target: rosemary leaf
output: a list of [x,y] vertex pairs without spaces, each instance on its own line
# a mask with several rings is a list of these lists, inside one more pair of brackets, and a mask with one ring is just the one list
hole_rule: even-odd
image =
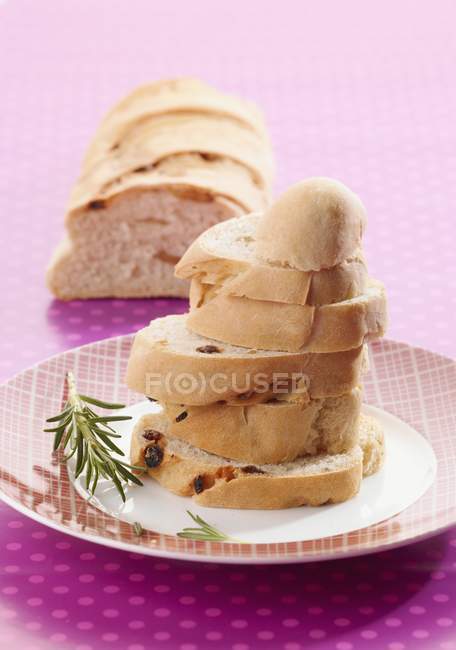
[[125,466],[119,463],[117,466],[118,471],[122,476],[125,480],[130,481],[136,484],[141,486],[142,484],[141,480],[136,476],[130,472],[126,468]]
[[71,408],[67,408],[59,414],[53,417],[47,419],[46,422],[50,423],[59,421],[65,418],[66,418],[66,416],[70,414],[71,410]]
[[91,459],[89,454],[89,458],[87,460],[86,468],[85,481],[85,485],[86,489],[89,489],[91,479],[92,475],[93,467]]
[[114,471],[111,475],[112,480],[120,495],[123,502],[125,503],[126,499],[125,493],[123,489],[122,485],[116,473]]
[[106,402],[86,395],[80,394],[79,397],[82,401],[96,406],[102,408],[115,410],[120,409],[125,407],[125,404],[112,403]]
[[102,433],[97,433],[98,438],[100,438],[111,450],[120,455],[122,456],[126,455],[124,453],[109,437]]
[[92,495],[94,494],[98,483],[99,475],[99,468],[96,466],[94,466],[94,475],[91,490]]
[[99,416],[95,417],[89,419],[90,423],[106,423],[110,422],[119,421],[130,420],[132,416]]
[[61,430],[56,433],[54,440],[53,450],[56,451],[60,445],[64,434],[65,432],[65,428],[62,428]]

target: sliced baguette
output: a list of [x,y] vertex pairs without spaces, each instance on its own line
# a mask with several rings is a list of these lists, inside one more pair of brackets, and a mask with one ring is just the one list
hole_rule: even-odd
[[258,300],[266,300],[297,305],[319,305],[342,301],[361,295],[367,287],[367,270],[361,250],[357,250],[352,257],[329,269],[324,269],[317,272],[307,272],[287,267],[274,266],[259,259],[255,254],[256,230],[262,218],[262,214],[249,214],[214,225],[199,236],[191,245],[176,266],[175,272],[177,277],[185,279],[194,279],[209,285],[217,285],[219,293]]
[[202,336],[244,347],[293,352],[301,351],[323,353],[338,352],[361,346],[365,340],[383,336],[387,325],[387,305],[384,285],[371,279],[364,294],[346,301],[315,307],[308,305],[295,305],[269,301],[256,300],[218,293],[215,285],[205,285],[194,279],[191,284],[190,297],[191,308],[187,322],[188,328]]
[[143,87],[124,100],[105,118],[95,136],[83,166],[82,173],[71,194],[65,221],[68,240],[58,247],[47,273],[48,286],[57,297],[63,299],[111,297],[186,296],[189,284],[173,277],[173,267],[193,239],[206,228],[220,221],[254,210],[264,209],[269,201],[269,190],[273,168],[270,146],[258,112],[241,100],[229,99],[195,80],[174,80]]
[[220,343],[200,336],[187,330],[187,315],[176,315],[155,319],[149,326],[137,332],[130,355],[126,380],[129,388],[162,402],[183,403],[187,405],[205,405],[220,401],[241,404],[269,401],[274,395],[275,388],[283,389],[286,384],[293,391],[299,383],[299,390],[308,392],[309,396],[315,398],[337,396],[350,391],[360,385],[365,362],[365,351],[363,347],[332,354],[294,353],[248,349]]
[[[146,416],[147,430],[142,419],[138,422],[133,433],[131,451],[132,463],[146,468],[149,475],[170,491],[183,496],[192,496],[196,502],[204,506],[230,508],[255,509],[279,509],[306,505],[313,506],[346,501],[358,493],[363,473],[363,448],[377,448],[376,457],[379,464],[383,458],[383,435],[377,422],[372,418],[362,416],[360,426],[360,444],[344,454],[312,456],[281,464],[247,465],[205,452],[181,440],[161,434],[166,425],[162,413]],[[370,463],[367,471],[372,474],[380,466]],[[371,460],[375,455],[369,451]]]
[[[180,439],[211,453],[248,463],[261,464],[274,464],[292,461],[301,456],[322,453],[338,454],[347,451],[358,443],[358,421],[361,408],[361,389],[356,389],[339,397],[302,401],[290,401],[280,398],[288,395],[278,395],[276,401],[246,406],[235,406],[218,403],[205,406],[185,406],[167,403],[162,404],[165,426],[163,433]],[[145,418],[143,426],[151,428]]]

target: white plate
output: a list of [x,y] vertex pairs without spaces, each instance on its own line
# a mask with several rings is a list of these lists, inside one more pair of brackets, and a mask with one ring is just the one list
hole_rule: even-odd
[[[142,527],[167,535],[174,535],[191,523],[187,514],[187,510],[200,515],[207,521],[234,539],[255,544],[302,541],[342,534],[372,525],[393,517],[419,499],[435,479],[437,463],[432,448],[420,434],[393,415],[372,406],[364,406],[364,412],[377,418],[383,426],[386,440],[386,457],[384,466],[378,473],[363,480],[361,490],[356,497],[344,503],[324,506],[318,508],[304,507],[272,511],[201,508],[188,497],[182,497],[171,494],[151,478],[145,477],[143,487],[131,486],[126,489],[126,504],[122,502],[115,488],[107,481],[100,484],[92,504],[112,516],[128,523],[140,522]],[[132,416],[133,420],[119,423],[114,429],[123,436],[116,441],[128,458],[132,427],[141,416],[160,408],[147,400],[129,407],[118,413]],[[87,492],[81,478],[74,480],[74,462],[70,462],[69,473],[77,491],[86,500],[92,496]]]

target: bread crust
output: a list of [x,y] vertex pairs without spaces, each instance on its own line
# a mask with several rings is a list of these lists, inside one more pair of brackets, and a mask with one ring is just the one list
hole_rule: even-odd
[[[378,423],[373,419],[362,416],[364,435],[361,445],[342,455],[317,457],[311,461],[312,465],[306,467],[307,461],[302,461],[302,469],[290,470],[290,465],[263,465],[259,467],[247,466],[218,457],[200,452],[188,445],[180,448],[172,444],[172,438],[162,435],[151,443],[143,438],[144,424],[142,419],[136,425],[132,439],[132,461],[145,467],[144,456],[145,447],[157,444],[163,452],[159,464],[152,468],[147,468],[148,474],[170,491],[183,496],[191,496],[198,504],[210,507],[253,509],[274,509],[294,507],[305,505],[316,506],[328,503],[338,503],[349,499],[356,495],[359,489],[363,473],[363,445],[372,444],[371,431],[380,431]],[[146,416],[148,424],[158,435],[163,427],[163,416],[159,413]],[[375,444],[380,447],[384,446],[383,434],[379,435]]]
[[[345,393],[360,385],[365,362],[365,351],[363,346],[337,353],[322,354],[306,353],[267,352],[227,346],[189,332],[186,327],[187,314],[157,319],[136,334],[128,363],[126,381],[130,389],[151,397],[161,402],[184,403],[188,405],[203,405],[221,401],[242,404],[270,400],[272,395],[270,391],[259,392],[254,390],[255,386],[254,379],[260,376],[266,385],[271,385],[278,372],[282,379],[303,377],[309,396],[315,398],[337,396]],[[193,390],[183,391],[179,379],[183,377],[196,377],[197,383]],[[198,353],[197,348],[214,345],[220,349],[221,353],[212,354]],[[214,382],[218,377],[227,378],[230,381]],[[154,377],[154,384],[149,380]]]
[[256,253],[258,257],[268,262],[307,271],[330,268],[348,259],[360,246],[366,219],[365,209],[359,197],[342,183],[333,179],[323,177],[307,178],[289,188],[269,208],[260,222],[256,234]]
[[[208,161],[201,159],[196,162],[190,160],[197,158],[198,154],[184,154],[166,157],[158,165],[146,165],[143,172],[130,171],[104,183],[93,184],[91,179],[78,182],[72,190],[66,217],[66,225],[71,228],[72,220],[81,218],[92,209],[90,205],[93,200],[103,201],[104,209],[108,209],[111,203],[126,193],[138,191],[149,191],[160,190],[164,188],[177,195],[191,196],[196,200],[206,202],[222,197],[235,202],[242,208],[242,212],[259,209],[266,206],[269,200],[268,192],[258,187],[243,167],[223,157]],[[167,173],[166,169],[173,160],[179,163],[173,173]]]
[[105,155],[116,142],[123,139],[130,129],[146,118],[154,116],[185,112],[229,116],[252,128],[262,136],[268,138],[263,116],[260,111],[254,104],[220,92],[200,80],[191,78],[179,78],[160,81],[137,88],[108,112],[100,124],[96,135],[87,152],[83,165],[88,167],[98,158]]
[[123,142],[108,156],[101,158],[92,166],[83,172],[72,193],[69,208],[73,209],[91,200],[99,198],[105,187],[112,185],[120,178],[133,173],[135,169],[152,166],[170,156],[192,152],[198,152],[208,156],[217,156],[229,159],[249,169],[262,189],[269,191],[273,174],[272,158],[269,148],[259,136],[247,127],[237,124],[226,118],[188,115],[181,115],[157,117],[149,123],[145,123],[135,132],[130,133],[128,140]]
[[316,307],[309,305],[289,304],[251,299],[219,293],[216,287],[202,285],[199,281],[193,279],[190,291],[190,313],[187,322],[189,329],[203,336],[235,345],[266,350],[280,350],[290,352],[304,351],[322,353],[337,352],[359,347],[366,339],[380,337],[387,330],[387,306],[384,286],[376,281],[370,280],[366,293],[354,299]]

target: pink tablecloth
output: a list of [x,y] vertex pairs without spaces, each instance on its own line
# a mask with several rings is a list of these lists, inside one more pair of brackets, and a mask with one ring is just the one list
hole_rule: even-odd
[[[456,265],[454,235],[456,208],[456,167],[455,6],[452,1],[318,2],[198,2],[96,1],[0,0],[0,291],[0,375],[3,379],[40,359],[77,344],[139,328],[153,316],[186,309],[183,302],[112,301],[60,304],[52,300],[43,284],[43,270],[61,233],[63,208],[84,149],[102,112],[133,85],[162,76],[192,74],[258,101],[266,111],[278,163],[277,192],[304,176],[322,174],[338,177],[362,195],[370,215],[366,244],[372,274],[387,283],[391,309],[390,336],[452,356],[456,349]],[[456,531],[401,551],[368,558],[301,567],[229,568],[160,561],[128,555],[62,536],[0,506],[0,648],[95,650],[142,650],[153,647],[189,649],[218,645],[238,650],[260,647],[297,650],[301,647],[344,650],[456,648]]]

